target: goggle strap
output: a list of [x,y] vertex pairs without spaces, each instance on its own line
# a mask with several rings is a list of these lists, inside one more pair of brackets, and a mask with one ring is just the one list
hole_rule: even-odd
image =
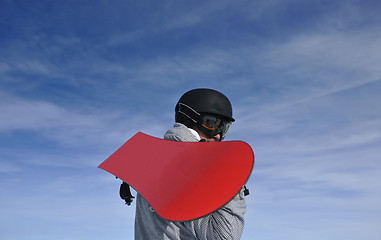
[[201,113],[199,113],[189,106],[185,104],[181,103],[179,103],[179,108],[178,112],[184,115],[190,119],[194,122],[197,123],[197,119],[199,118],[200,114]]

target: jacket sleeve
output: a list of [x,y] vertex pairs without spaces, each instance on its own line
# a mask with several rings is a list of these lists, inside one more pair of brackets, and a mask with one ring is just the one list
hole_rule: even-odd
[[238,194],[226,204],[222,207],[212,213],[198,219],[186,222],[183,223],[188,229],[190,231],[194,234],[197,239],[204,240],[218,239],[229,240],[236,240],[240,239],[243,231],[244,223],[244,214],[246,211],[246,205],[244,197],[243,187]]

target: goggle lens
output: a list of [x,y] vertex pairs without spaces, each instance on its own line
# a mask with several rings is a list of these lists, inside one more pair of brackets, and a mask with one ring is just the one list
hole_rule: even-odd
[[230,121],[224,121],[220,118],[216,116],[210,115],[202,115],[200,119],[201,130],[206,134],[210,136],[214,136],[218,134],[221,134],[221,140],[225,137],[230,127],[231,123]]
[[219,128],[220,124],[221,124],[221,120],[214,116],[207,116],[209,115],[201,117],[203,118],[201,123],[203,127],[209,130],[213,131]]

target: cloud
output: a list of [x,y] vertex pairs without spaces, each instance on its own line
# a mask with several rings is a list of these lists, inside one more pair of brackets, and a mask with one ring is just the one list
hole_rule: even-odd
[[[153,121],[151,116],[144,114],[136,114],[130,115],[128,110],[111,112],[107,110],[98,110],[85,112],[76,107],[68,109],[49,102],[38,100],[25,99],[5,94],[2,94],[2,101],[0,104],[0,110],[4,116],[0,124],[0,131],[9,133],[17,130],[30,131],[58,142],[65,145],[75,146],[76,145],[107,144],[119,142],[128,136],[132,136],[134,129],[138,129],[145,131],[149,134],[159,134],[163,127],[160,121]],[[150,125],[141,126],[141,122],[150,122]]]
[[[381,38],[380,32],[372,28],[344,32],[334,31],[308,32],[291,36],[284,41],[252,42],[243,42],[227,49],[220,50],[220,46],[193,46],[187,51],[183,51],[174,55],[169,54],[143,62],[128,71],[131,80],[148,82],[156,84],[183,84],[191,81],[199,81],[199,79],[207,79],[210,83],[215,84],[222,79],[230,79],[231,87],[238,89],[240,85],[235,83],[247,82],[246,87],[256,85],[270,85],[272,89],[278,91],[284,96],[286,91],[294,91],[291,93],[301,94],[300,87],[304,88],[305,98],[316,97],[379,80],[381,73],[377,63],[381,61],[381,51],[378,43]],[[303,101],[300,94],[298,100]],[[271,84],[266,83],[271,80]]]
[[2,96],[2,101],[0,104],[0,110],[4,113],[3,118],[0,124],[0,131],[11,131],[19,129],[35,129],[52,128],[58,124],[57,121],[60,117],[65,115],[65,110],[59,107],[49,103],[41,101],[25,100],[16,97],[8,96]]
[[367,29],[363,31],[323,33],[318,35],[314,34],[305,34],[297,36],[283,44],[269,50],[266,55],[270,56],[271,61],[267,61],[267,63],[273,63],[272,67],[278,66],[284,68],[288,68],[291,72],[294,70],[304,71],[315,70],[321,68],[330,71],[337,69],[350,73],[358,71],[363,74],[370,74],[363,77],[369,79],[379,78],[381,72],[376,63],[381,60],[380,48],[378,41],[381,37],[380,32],[373,29]]
[[5,173],[10,173],[20,171],[21,169],[17,166],[13,164],[3,161],[1,161],[0,164],[0,172]]
[[[96,169],[85,174],[83,169],[76,171],[65,172],[63,177],[62,170],[58,171],[51,169],[50,175],[48,172],[39,173],[45,176],[44,179],[36,176],[30,180],[25,177],[17,183],[11,176],[1,182],[1,195],[0,199],[2,203],[0,210],[6,218],[2,218],[0,221],[3,227],[2,235],[17,238],[28,232],[28,237],[32,239],[47,239],[58,234],[58,239],[76,238],[80,234],[84,234],[83,239],[94,239],[95,235],[99,234],[111,236],[114,234],[120,236],[126,235],[133,236],[133,221],[126,221],[126,219],[133,219],[134,212],[134,208],[125,206],[119,197],[118,192],[120,182]],[[33,227],[36,223],[40,224],[51,226],[43,232],[37,227]],[[83,223],[92,221],[92,224],[88,225]],[[23,218],[18,218],[21,214]]]

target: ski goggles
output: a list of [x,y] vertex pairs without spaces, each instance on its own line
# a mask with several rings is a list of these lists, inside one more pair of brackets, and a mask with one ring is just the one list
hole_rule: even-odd
[[231,121],[227,121],[222,118],[219,117],[214,115],[204,114],[206,115],[201,115],[198,122],[198,126],[201,131],[208,136],[212,137],[218,134],[221,134],[221,141],[225,137],[230,127],[231,123]]

